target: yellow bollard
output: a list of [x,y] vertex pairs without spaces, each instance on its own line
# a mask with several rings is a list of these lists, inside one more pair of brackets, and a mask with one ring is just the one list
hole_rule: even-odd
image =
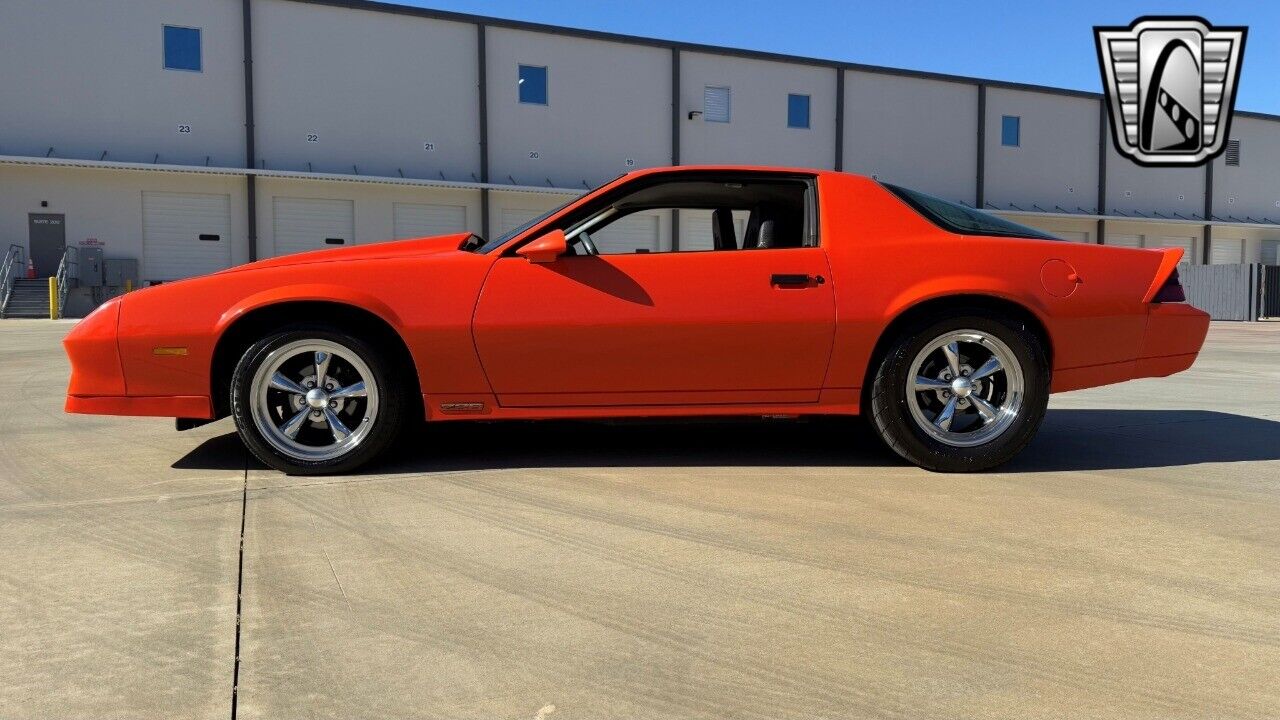
[[59,318],[58,304],[57,281],[55,277],[48,277],[49,301],[49,312],[51,321]]
[[131,292],[133,288],[132,285],[132,279],[125,279],[124,292],[126,293]]

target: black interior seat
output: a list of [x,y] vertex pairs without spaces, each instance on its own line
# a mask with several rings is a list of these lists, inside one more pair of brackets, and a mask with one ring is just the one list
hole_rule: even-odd
[[760,229],[763,222],[771,217],[770,208],[764,205],[758,205],[752,208],[745,230],[745,236],[743,240],[743,249],[756,249],[760,247],[759,243]]
[[753,208],[748,223],[743,244],[743,249],[786,248],[801,247],[803,243],[804,221],[802,209],[796,210],[785,207],[761,204]]
[[713,244],[715,250],[732,250],[737,249],[737,243],[736,232],[732,215],[732,210],[728,208],[718,208],[712,212],[712,222]]
[[771,219],[766,219],[760,223],[755,246],[758,249],[763,249],[775,247],[776,240],[775,229],[775,220]]

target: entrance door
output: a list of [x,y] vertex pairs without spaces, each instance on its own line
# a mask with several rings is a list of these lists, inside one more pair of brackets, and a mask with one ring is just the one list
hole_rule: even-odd
[[29,214],[29,242],[30,254],[37,276],[46,277],[56,275],[60,263],[65,250],[65,216],[61,214]]

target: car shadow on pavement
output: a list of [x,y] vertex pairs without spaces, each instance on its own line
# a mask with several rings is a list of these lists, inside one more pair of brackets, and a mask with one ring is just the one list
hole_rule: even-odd
[[1206,410],[1063,409],[1050,411],[1036,437],[1024,451],[998,470],[1002,472],[1032,472],[1173,467],[1209,463],[1264,461],[1280,459],[1280,421]]
[[[705,466],[781,467],[869,467],[900,466],[905,463],[882,446],[863,420],[856,418],[817,418],[799,421],[775,420],[590,421],[494,422],[445,423],[417,428],[384,457],[357,471],[357,475],[423,473],[507,468]],[[1280,422],[1213,411],[1066,409],[1050,411],[1036,439],[1019,455],[997,471],[1007,473],[1121,469],[1280,459]],[[179,469],[263,469],[233,431],[208,439],[172,465]]]

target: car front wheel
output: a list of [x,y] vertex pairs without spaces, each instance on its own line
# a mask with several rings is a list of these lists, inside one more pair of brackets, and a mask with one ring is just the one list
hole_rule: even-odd
[[899,336],[880,362],[870,394],[871,415],[879,435],[892,450],[914,464],[933,471],[958,472],[986,470],[1008,461],[1030,442],[1043,419],[1049,394],[1049,369],[1041,341],[1025,322],[1011,318],[964,315],[943,319]]
[[401,424],[403,404],[393,368],[372,344],[326,326],[288,328],[264,338],[245,351],[232,378],[232,412],[239,432],[249,449],[267,465],[290,474],[324,474],[348,472],[374,458],[394,440]]

